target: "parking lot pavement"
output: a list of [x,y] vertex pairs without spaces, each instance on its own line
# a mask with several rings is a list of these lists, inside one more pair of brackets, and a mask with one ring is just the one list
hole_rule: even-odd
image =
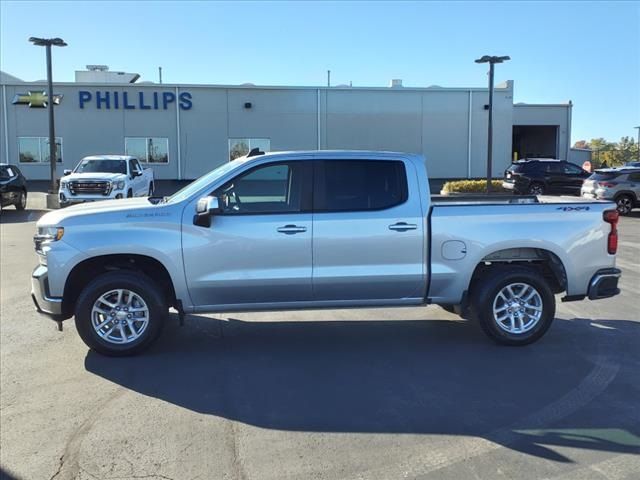
[[29,274],[36,261],[31,240],[40,211],[16,212],[7,208],[1,219],[0,412],[0,477],[27,479],[96,479],[117,478],[182,479],[309,479],[488,478],[636,479],[640,470],[640,213],[621,220],[619,264],[623,271],[622,295],[602,301],[559,304],[555,324],[539,343],[523,348],[498,347],[489,342],[474,323],[460,320],[434,306],[419,308],[289,312],[232,315],[188,316],[184,328],[172,317],[159,342],[143,356],[119,359],[105,358],[88,351],[68,320],[63,333],[34,312],[29,293]]

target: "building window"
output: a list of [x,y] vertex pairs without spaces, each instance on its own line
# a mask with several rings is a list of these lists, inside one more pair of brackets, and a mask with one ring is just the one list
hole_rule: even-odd
[[270,152],[270,139],[266,138],[229,138],[229,160],[231,161],[248,154],[252,149],[257,148],[263,152]]
[[[49,163],[50,159],[49,144],[49,137],[18,137],[19,163]],[[58,163],[62,162],[62,137],[56,137],[56,154]]]
[[154,137],[125,137],[125,151],[126,155],[134,156],[141,162],[166,164],[169,162],[168,151],[168,138]]

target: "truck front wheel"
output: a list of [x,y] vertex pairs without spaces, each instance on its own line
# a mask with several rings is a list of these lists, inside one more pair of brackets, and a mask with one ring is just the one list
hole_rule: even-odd
[[144,274],[133,271],[113,271],[102,274],[88,284],[81,293],[76,304],[75,321],[79,335],[88,347],[99,353],[110,356],[124,356],[137,354],[150,346],[159,336],[168,313],[168,306],[156,284]]
[[520,346],[533,343],[543,336],[550,326],[555,316],[555,298],[545,279],[534,269],[518,266],[498,267],[488,270],[471,294],[473,314],[486,334],[493,340],[502,345]]

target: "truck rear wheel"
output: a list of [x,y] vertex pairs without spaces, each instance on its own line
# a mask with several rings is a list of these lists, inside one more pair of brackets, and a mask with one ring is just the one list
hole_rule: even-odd
[[102,274],[88,284],[81,293],[76,305],[75,322],[79,335],[87,346],[99,353],[110,356],[124,356],[137,354],[150,346],[159,336],[168,313],[168,307],[157,285],[146,275],[133,271],[115,271]]
[[479,322],[484,332],[493,340],[501,345],[520,346],[530,344],[541,338],[549,328],[555,316],[555,297],[544,278],[534,269],[516,266],[497,267],[487,272],[471,295],[473,315]]

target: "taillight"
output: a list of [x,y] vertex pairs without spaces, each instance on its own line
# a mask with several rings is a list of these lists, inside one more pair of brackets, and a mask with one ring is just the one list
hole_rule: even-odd
[[604,221],[610,224],[611,228],[609,235],[608,233],[607,250],[609,254],[616,254],[617,250],[618,242],[618,236],[617,225],[619,218],[619,214],[617,210],[608,210],[603,212],[603,217]]

